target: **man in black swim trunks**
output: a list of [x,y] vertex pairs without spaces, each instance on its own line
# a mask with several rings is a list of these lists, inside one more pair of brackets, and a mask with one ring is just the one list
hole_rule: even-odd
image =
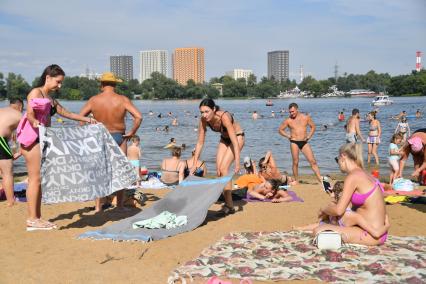
[[[292,167],[295,180],[298,181],[298,174],[299,152],[300,150],[302,152],[310,164],[317,178],[321,185],[323,185],[323,179],[321,178],[320,171],[311,148],[308,142],[312,137],[315,131],[316,127],[310,116],[298,112],[298,105],[295,103],[291,103],[289,106],[289,118],[285,119],[279,128],[279,134],[289,139],[293,162]],[[286,128],[290,128],[290,133],[286,133]],[[307,132],[307,129],[308,125],[310,129],[309,135]]]
[[8,145],[8,141],[11,137],[13,132],[17,127],[22,116],[23,102],[21,99],[10,99],[10,106],[0,109],[0,172],[2,176],[2,186],[5,191],[7,200],[7,205],[11,207],[14,203],[14,196],[13,189],[14,185],[13,180],[13,159],[19,158],[19,154],[14,154]]

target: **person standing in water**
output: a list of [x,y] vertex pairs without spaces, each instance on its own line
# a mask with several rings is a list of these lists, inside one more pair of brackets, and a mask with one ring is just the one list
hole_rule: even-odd
[[[235,162],[234,173],[238,173],[240,169],[240,152],[244,145],[245,140],[243,131],[240,125],[229,112],[220,109],[211,98],[207,98],[202,100],[199,106],[201,117],[199,122],[198,141],[196,145],[194,157],[195,162],[199,159],[205,140],[207,125],[212,131],[220,133],[220,138],[216,155],[216,170],[219,177],[228,175],[230,167],[234,161]],[[226,186],[224,190],[225,205],[223,206],[222,211],[225,214],[231,214],[235,212],[231,193],[232,189],[232,182],[229,182]],[[190,174],[192,174],[196,171],[196,167],[195,163],[190,170]]]
[[[279,134],[289,139],[293,163],[292,164],[293,174],[296,182],[298,182],[298,174],[299,152],[301,151],[304,155],[310,164],[318,180],[324,188],[323,182],[318,165],[315,159],[311,146],[309,145],[309,141],[312,137],[315,132],[316,126],[312,120],[311,116],[299,113],[298,109],[298,105],[295,103],[291,103],[289,106],[289,118],[285,119],[279,128]],[[307,133],[307,126],[311,127],[309,133]],[[286,133],[286,128],[290,128],[290,133]]]
[[358,142],[358,138],[360,138],[362,142],[364,142],[364,138],[362,136],[360,129],[360,123],[359,110],[355,107],[352,111],[352,115],[347,121],[347,122],[345,126],[346,130],[346,143],[356,143]]

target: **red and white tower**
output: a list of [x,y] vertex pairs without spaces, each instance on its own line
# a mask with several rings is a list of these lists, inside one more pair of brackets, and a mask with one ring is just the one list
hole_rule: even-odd
[[421,51],[417,51],[416,54],[416,70],[418,73],[421,69],[421,59],[422,53]]

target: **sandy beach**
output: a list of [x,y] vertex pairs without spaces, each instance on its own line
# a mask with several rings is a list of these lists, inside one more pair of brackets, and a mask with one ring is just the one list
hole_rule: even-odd
[[[142,206],[125,213],[117,212],[113,209],[94,215],[90,208],[94,202],[42,205],[43,216],[59,226],[59,230],[29,232],[25,231],[26,203],[19,203],[11,208],[6,207],[6,202],[0,202],[0,237],[2,245],[0,247],[0,283],[165,283],[172,270],[198,256],[203,249],[214,243],[229,232],[256,231],[289,231],[293,225],[307,224],[315,221],[318,208],[328,202],[328,197],[309,175],[302,178],[305,183],[292,187],[297,194],[304,199],[304,203],[297,202],[276,204],[268,203],[248,203],[236,202],[239,212],[221,219],[215,212],[220,209],[220,204],[214,204],[210,209],[206,222],[196,230],[162,240],[149,243],[137,242],[115,242],[108,240],[97,241],[89,240],[79,240],[75,238],[81,233],[108,225],[123,218],[136,214],[166,194],[169,190],[146,190],[148,201]],[[422,225],[426,224],[425,205],[388,205],[387,209],[391,223],[390,234],[400,236],[426,236],[426,228]],[[312,283],[316,282],[307,280],[297,283]],[[198,279],[196,283],[204,283]],[[232,282],[239,283],[239,279]]]

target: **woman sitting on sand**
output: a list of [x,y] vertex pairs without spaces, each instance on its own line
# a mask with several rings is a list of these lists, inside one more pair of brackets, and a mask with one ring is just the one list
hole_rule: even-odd
[[[311,224],[301,227],[295,227],[295,230],[308,231],[313,231],[321,225],[326,224],[330,224],[337,225],[342,227],[359,226],[370,234],[375,238],[379,238],[386,233],[390,226],[387,214],[385,220],[385,225],[377,229],[370,225],[362,215],[351,210],[351,205],[349,205],[342,217],[330,216],[323,216],[322,220],[318,223]],[[331,191],[330,195],[334,198],[333,202],[338,203],[341,198],[343,192],[344,184],[342,181],[338,181],[334,186]]]
[[[336,159],[342,172],[347,173],[341,198],[337,203],[331,202],[325,207],[320,209],[318,218],[322,219],[328,216],[334,216],[336,217],[344,215],[349,204],[351,203],[355,212],[359,214],[365,219],[366,223],[374,229],[380,229],[385,226],[386,212],[383,196],[383,189],[379,181],[375,179],[363,169],[362,144],[349,143],[343,146],[339,150],[339,155]],[[341,233],[343,240],[348,243],[353,243],[367,245],[377,245],[382,244],[386,241],[387,233],[384,233],[380,238],[376,238],[363,229],[358,226],[352,226],[346,227],[338,225],[328,224],[324,224],[314,229],[314,234],[327,230],[332,230]]]
[[286,191],[278,189],[281,184],[281,180],[275,179],[269,179],[261,183],[248,187],[248,196],[261,200],[265,200],[268,199],[275,203],[291,201],[292,198]]
[[[198,129],[198,140],[194,156],[194,160],[198,160],[200,156],[204,143],[207,129],[207,125],[213,132],[221,133],[216,155],[216,164],[217,176],[227,176],[232,163],[235,162],[234,173],[238,173],[240,169],[240,152],[244,144],[244,132],[239,123],[237,123],[232,114],[219,108],[212,99],[208,98],[202,100],[199,106],[201,116]],[[235,212],[231,193],[232,189],[232,182],[229,182],[225,187],[224,192],[225,204],[221,211],[225,214],[230,214]],[[194,164],[190,170],[190,174],[194,173],[197,168]]]
[[172,157],[163,159],[161,167],[162,172],[160,181],[169,186],[176,185],[181,182],[184,178],[184,163],[180,160],[181,154],[181,147],[174,147],[171,149]]
[[186,160],[185,163],[184,174],[184,178],[188,177],[190,172],[190,170],[194,165],[195,163],[196,167],[196,168],[193,174],[196,176],[201,177],[205,176],[207,173],[207,169],[205,163],[205,161],[195,160],[194,157],[195,153],[195,149],[193,149],[191,158]]
[[290,177],[284,174],[283,173],[282,175],[277,166],[271,151],[268,151],[265,155],[264,157],[259,160],[259,176],[264,178],[265,179],[277,179],[281,181],[281,184],[285,184],[285,185],[294,183],[294,180]]

